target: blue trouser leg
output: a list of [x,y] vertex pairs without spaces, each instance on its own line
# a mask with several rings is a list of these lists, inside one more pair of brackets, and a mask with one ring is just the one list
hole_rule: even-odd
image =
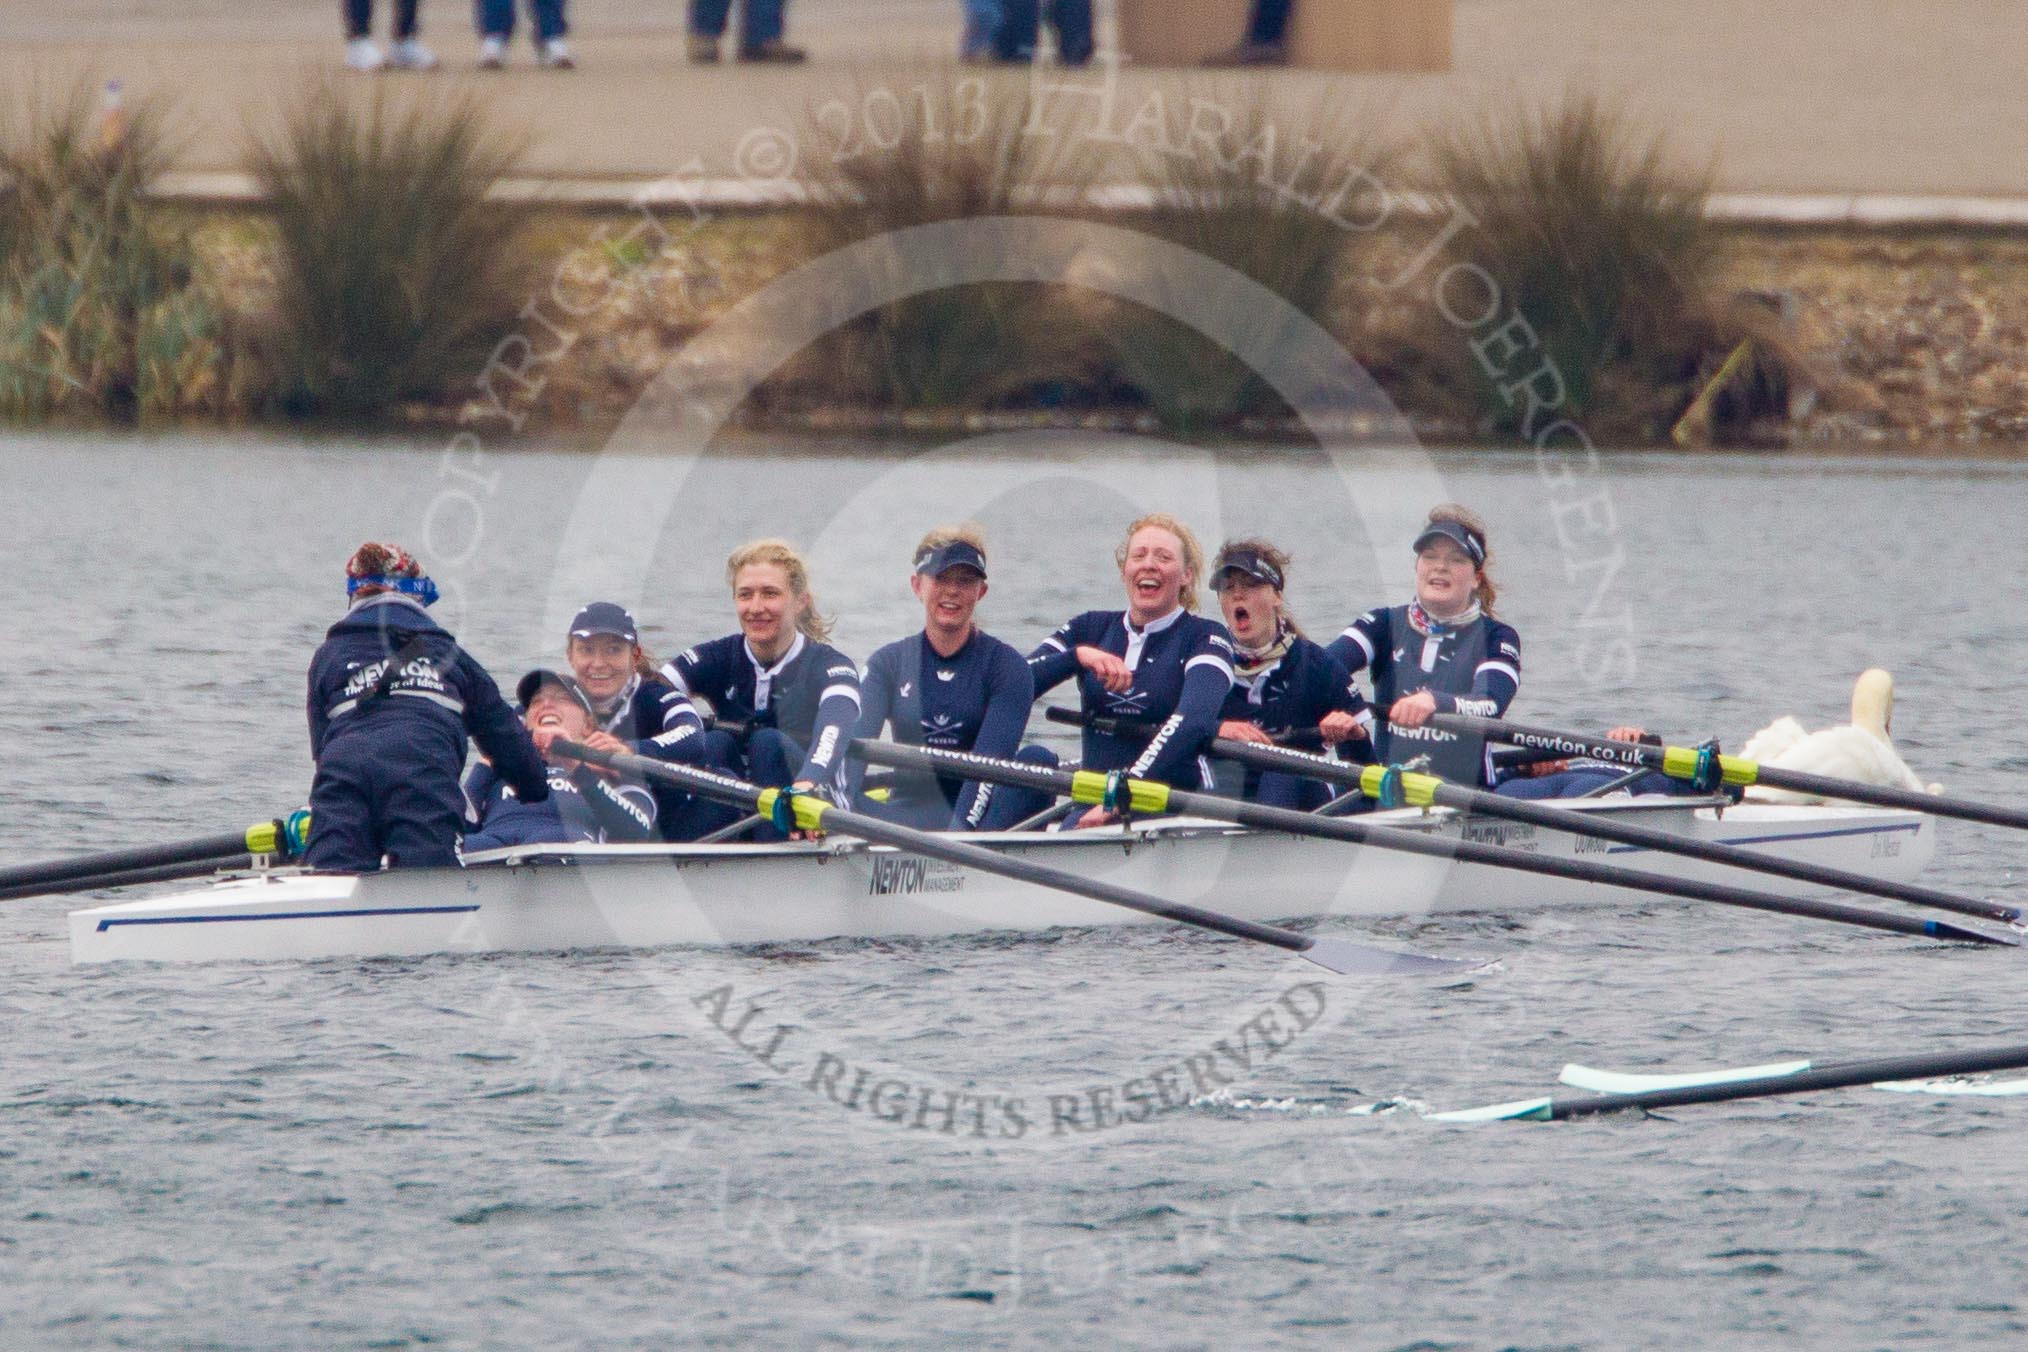
[[785,26],[785,0],[742,0],[741,46],[744,50],[782,39]]
[[538,40],[545,42],[566,36],[568,29],[563,0],[531,0],[533,22]]
[[308,867],[320,870],[366,872],[380,869],[383,852],[375,827],[372,807],[373,789],[369,765],[355,764],[341,754],[328,754],[318,765],[310,797],[311,827],[302,862]]
[[1577,797],[1620,779],[1620,772],[1613,770],[1577,769],[1561,771],[1545,775],[1510,779],[1499,784],[1494,791],[1501,796],[1527,800],[1536,800]]
[[1318,780],[1275,771],[1264,771],[1259,774],[1251,795],[1252,800],[1264,805],[1311,813],[1333,797],[1329,786]]
[[722,37],[726,29],[732,0],[690,0],[688,26],[691,33],[715,38]]
[[[792,785],[806,757],[804,749],[792,738],[775,728],[758,728],[749,735],[746,746],[747,779],[758,786],[780,788]],[[754,836],[755,840],[781,840],[786,837],[771,824],[757,829]]]
[[912,797],[891,797],[885,801],[869,799],[855,805],[855,809],[892,823],[924,831],[944,830],[950,822],[951,809],[938,792],[926,796]]
[[1039,24],[1039,0],[1002,0],[1000,24],[994,36],[994,54],[1001,60],[1033,60],[1037,43]]
[[[992,798],[977,828],[986,831],[1003,831],[1049,807],[1055,800],[1055,795],[1037,789],[1000,785],[994,788]],[[1020,762],[1055,769],[1060,763],[1056,753],[1045,747],[1030,745],[1021,748],[1013,758]]]
[[[664,839],[673,842],[693,841],[731,824],[748,814],[742,809],[689,793],[657,780],[656,789],[659,828]],[[727,731],[715,730],[702,734],[700,753],[683,763],[745,779],[745,764],[736,738]]]
[[1056,36],[1059,60],[1063,65],[1080,66],[1089,61],[1094,51],[1092,0],[1050,0],[1050,22]]
[[1291,9],[1291,0],[1255,0],[1249,31],[1249,40],[1263,44],[1280,45],[1284,40]]
[[961,54],[970,58],[995,55],[995,40],[1002,21],[1002,7],[999,0],[964,0],[965,23],[961,44]]
[[475,0],[476,22],[480,35],[489,37],[511,38],[515,25],[514,0]]

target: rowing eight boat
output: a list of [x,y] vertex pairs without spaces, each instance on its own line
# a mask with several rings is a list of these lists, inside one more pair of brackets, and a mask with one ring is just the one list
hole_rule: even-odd
[[[696,845],[548,845],[513,847],[471,855],[465,867],[349,875],[282,869],[70,914],[73,961],[198,961],[418,955],[448,952],[750,944],[1149,923],[1105,904],[895,850],[836,837],[816,843]],[[1650,894],[1180,818],[1160,818],[1102,830],[967,836],[1014,856],[1263,921],[1325,915],[1367,918],[1461,911],[1514,912],[1560,906],[1649,904]],[[1854,806],[1718,805],[1702,799],[1650,798],[1574,801],[1573,812],[1608,814],[1687,836],[1895,880],[1913,880],[1935,852],[1935,823],[1919,813]],[[1700,880],[1736,881],[1734,870],[1524,824],[1462,818],[1450,810],[1399,809],[1367,819],[1448,838],[1465,837],[1555,857],[1597,857]],[[1793,896],[1816,889],[1765,878],[1756,885]]]

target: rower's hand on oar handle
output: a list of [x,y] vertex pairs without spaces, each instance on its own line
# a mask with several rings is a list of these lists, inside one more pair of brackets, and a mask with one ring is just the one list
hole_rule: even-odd
[[1610,730],[1605,734],[1608,740],[1627,743],[1638,744],[1648,740],[1648,735],[1644,728],[1631,725],[1623,725]]
[[1079,663],[1096,678],[1108,693],[1125,693],[1133,687],[1133,674],[1126,665],[1123,658],[1092,645],[1081,645],[1074,651]]
[[[792,830],[789,834],[789,839],[795,841],[823,839],[825,833],[819,829],[810,831]],[[820,787],[816,782],[807,780],[798,780],[791,786],[796,792],[817,793]]]
[[1436,697],[1425,689],[1398,699],[1390,708],[1388,715],[1390,723],[1403,727],[1414,728],[1423,726],[1437,711]]
[[[598,774],[617,780],[621,774],[609,766],[580,761],[559,755],[551,756],[551,744],[558,739],[571,740],[565,732],[556,728],[539,728],[531,731],[530,735],[538,750],[552,763],[567,771],[573,771],[581,766]],[[627,754],[632,750],[627,744],[609,732],[595,731],[582,738],[580,743],[586,747],[610,754]]]
[[1333,711],[1322,718],[1319,723],[1319,733],[1322,741],[1329,746],[1350,740],[1367,738],[1367,729],[1354,714],[1343,711]]
[[1090,808],[1076,820],[1073,829],[1085,829],[1102,827],[1118,823],[1121,819],[1118,815],[1098,806]]
[[1228,719],[1221,722],[1218,729],[1218,737],[1264,745],[1274,745],[1273,739],[1262,729],[1253,723],[1241,720]]

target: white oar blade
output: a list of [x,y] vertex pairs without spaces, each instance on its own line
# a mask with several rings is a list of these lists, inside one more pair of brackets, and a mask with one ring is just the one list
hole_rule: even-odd
[[1426,1115],[1426,1120],[1450,1123],[1478,1123],[1507,1120],[1550,1120],[1552,1099],[1544,1097]]
[[1587,1067],[1574,1063],[1566,1064],[1558,1078],[1561,1083],[1596,1093],[1613,1094],[1630,1094],[1726,1084],[1791,1075],[1810,1069],[1812,1064],[1808,1059],[1758,1065],[1671,1074],[1624,1073]]
[[1974,1081],[1959,1079],[1932,1079],[1874,1083],[1873,1088],[1892,1092],[1997,1097],[2015,1096],[2028,1094],[2028,1078],[2002,1081]]
[[1485,960],[1444,958],[1372,947],[1337,938],[1319,938],[1299,953],[1303,958],[1337,974],[1367,976],[1402,975],[1453,975],[1486,965]]

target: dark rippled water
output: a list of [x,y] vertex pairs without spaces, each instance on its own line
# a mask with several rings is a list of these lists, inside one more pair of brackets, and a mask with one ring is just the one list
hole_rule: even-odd
[[[60,898],[0,906],[0,1342],[7,1346],[386,1347],[683,1343],[1491,1346],[2016,1344],[2025,1330],[2028,1102],[1845,1092],[1567,1124],[1455,1128],[1346,1110],[1391,1097],[1450,1107],[1546,1092],[1562,1062],[1678,1068],[1808,1054],[1828,1059],[2020,1039],[2020,960],[1773,918],[1675,907],[1506,919],[1492,915],[1368,928],[1437,952],[1501,954],[1500,967],[1467,985],[1328,981],[1277,954],[1154,929],[754,952],[679,951],[95,970],[69,967]],[[716,566],[728,543],[769,524],[818,544],[820,592],[853,652],[903,632],[905,551],[927,521],[972,493],[997,540],[990,627],[1023,644],[1075,609],[1111,602],[1105,561],[1125,500],[1076,482],[1060,443],[983,453],[945,498],[922,461],[741,456],[698,470],[665,511],[640,485],[606,498],[597,459],[529,453],[451,463],[429,448],[13,439],[0,444],[9,616],[0,653],[0,862],[221,831],[294,805],[308,786],[300,672],[340,602],[339,563],[362,537],[428,541],[465,640],[502,675],[550,654],[562,614],[596,588],[634,601],[663,647],[728,629]],[[1610,532],[1592,480],[1556,480],[1528,458],[1438,458],[1434,481],[1492,518],[1507,611],[1526,637],[1528,715],[1740,736],[1782,712],[1834,722],[1861,666],[1896,670],[1907,759],[1957,792],[2019,801],[2028,752],[2017,553],[2028,479],[1996,463],[1633,457],[1609,464]],[[1272,527],[1298,554],[1294,601],[1319,630],[1400,593],[1400,561],[1369,546],[1356,505],[1428,488],[1408,467],[1343,481],[1254,454],[1212,473],[1190,453],[1143,452],[1134,480],[1231,530]],[[1320,1016],[1277,1056],[1231,1075],[1230,1098],[1095,1131],[1053,1130],[1048,1109],[1209,1057],[1249,1017],[1282,998]],[[2016,894],[2020,838],[1952,823],[1933,881]],[[793,1026],[772,1070],[712,1026],[717,1004]],[[1002,1101],[989,1115],[944,1117],[947,1092]],[[589,501],[595,531],[558,556],[572,513]],[[625,549],[643,519],[668,527],[639,558]]]

